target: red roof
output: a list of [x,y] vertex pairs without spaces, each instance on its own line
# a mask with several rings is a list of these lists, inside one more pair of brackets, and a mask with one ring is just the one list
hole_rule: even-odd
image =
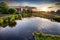
[[16,8],[16,10],[21,10],[21,8]]

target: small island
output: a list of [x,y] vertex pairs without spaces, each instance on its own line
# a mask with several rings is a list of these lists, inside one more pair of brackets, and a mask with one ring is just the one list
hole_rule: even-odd
[[33,35],[35,40],[60,40],[60,36],[56,35],[46,34],[34,32]]

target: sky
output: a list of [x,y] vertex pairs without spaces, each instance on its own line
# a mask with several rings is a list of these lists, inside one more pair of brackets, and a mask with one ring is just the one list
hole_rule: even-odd
[[37,9],[44,11],[51,11],[51,10],[55,11],[59,9],[60,9],[60,0],[0,0],[0,2],[3,1],[7,2],[9,5],[10,6],[30,6],[37,7]]

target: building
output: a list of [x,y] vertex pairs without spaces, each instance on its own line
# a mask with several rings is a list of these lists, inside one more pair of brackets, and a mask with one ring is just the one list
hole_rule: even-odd
[[15,8],[19,14],[20,13],[21,13],[25,10],[31,10],[34,11],[32,10],[37,8],[36,7],[24,6],[26,7],[18,6],[12,6],[9,8]]

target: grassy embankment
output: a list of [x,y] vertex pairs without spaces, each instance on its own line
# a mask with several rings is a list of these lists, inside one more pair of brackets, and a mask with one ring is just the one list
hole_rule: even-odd
[[[53,16],[49,14],[50,15],[45,14],[41,14],[37,15],[39,14],[37,13],[31,15],[26,13],[21,13],[23,14],[1,14],[0,17],[0,26],[4,26],[4,27],[8,25],[12,25],[10,24],[14,23],[12,24],[16,23],[15,20],[19,20],[20,19],[21,21],[22,18],[34,16],[35,17],[40,17],[50,19],[54,21],[60,22],[60,16],[55,16],[51,17]],[[47,16],[46,17],[46,15],[47,15]]]
[[15,20],[21,20],[21,14],[11,14],[13,15],[5,16],[1,17],[0,20],[0,26],[5,27],[9,25],[10,26],[15,26],[16,24]]
[[36,40],[60,40],[60,36],[56,35],[47,34],[39,33],[34,32],[33,34],[35,39]]

